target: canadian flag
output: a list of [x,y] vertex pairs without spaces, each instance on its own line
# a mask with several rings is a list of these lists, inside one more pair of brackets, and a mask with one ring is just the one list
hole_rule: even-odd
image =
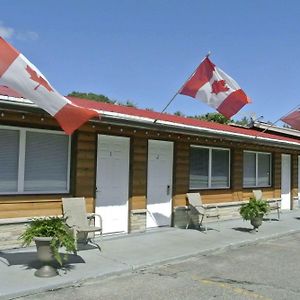
[[300,110],[298,107],[298,109],[281,118],[281,120],[289,125],[293,128],[299,130],[300,130]]
[[69,100],[61,95],[52,87],[41,72],[25,57],[11,45],[2,38],[0,36],[0,83],[7,86],[20,93],[24,97],[31,100],[39,107],[47,111],[50,115],[54,116],[64,131],[70,135],[85,122],[94,117],[100,114],[96,111],[92,110],[75,105]]
[[201,63],[190,78],[179,91],[179,94],[183,94],[201,100],[217,110],[220,113],[229,119],[234,115],[246,104],[251,102],[251,101],[235,81],[223,71],[217,67],[206,57]]

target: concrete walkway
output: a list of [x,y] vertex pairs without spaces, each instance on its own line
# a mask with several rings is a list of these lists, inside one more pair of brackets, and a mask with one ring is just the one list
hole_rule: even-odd
[[224,221],[220,223],[220,232],[213,229],[219,227],[212,222],[207,233],[191,229],[163,228],[149,231],[145,233],[114,237],[105,237],[101,243],[102,252],[90,247],[78,252],[78,256],[70,255],[68,265],[59,270],[59,276],[48,278],[40,278],[33,276],[37,266],[35,247],[0,251],[0,299],[10,299],[23,295],[28,295],[39,292],[74,285],[91,278],[114,275],[151,265],[169,262],[190,257],[195,255],[215,252],[231,248],[235,248],[252,243],[256,243],[263,240],[276,238],[285,235],[300,232],[300,210],[283,212],[280,221],[265,221],[257,233],[250,232],[251,226],[248,221],[236,220]]

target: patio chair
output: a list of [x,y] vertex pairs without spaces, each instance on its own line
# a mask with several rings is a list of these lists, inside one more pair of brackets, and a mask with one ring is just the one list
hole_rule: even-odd
[[[96,214],[87,214],[86,209],[86,203],[84,197],[79,197],[77,198],[62,198],[63,212],[65,218],[66,216],[66,222],[69,227],[73,230],[74,238],[76,242],[76,251],[78,248],[78,242],[83,242],[86,244],[90,243],[94,245],[101,251],[101,247],[93,240],[95,232],[102,234],[102,219],[100,215]],[[98,217],[100,222],[100,226],[98,227],[92,225],[91,223],[93,218],[95,220],[96,217]],[[93,238],[90,237],[91,234],[93,234]]]
[[[268,204],[269,202],[270,208],[270,212],[268,213],[269,217],[269,221],[271,221],[270,213],[273,211],[276,211],[278,216],[278,222],[280,219],[280,204],[278,200],[279,199],[269,199],[273,202],[268,201],[268,199],[267,199]],[[263,199],[263,195],[262,190],[254,190],[252,191],[254,196],[257,200],[261,200]]]
[[208,208],[208,207],[203,205],[200,193],[188,193],[186,194],[189,204],[190,211],[189,214],[189,220],[186,229],[188,228],[192,220],[193,215],[197,214],[200,218],[199,222],[199,226],[203,225],[203,221],[205,228],[205,232],[207,232],[207,220],[211,218],[216,218],[218,222],[218,231],[220,231],[220,225],[219,221],[220,217],[218,206],[212,206]]

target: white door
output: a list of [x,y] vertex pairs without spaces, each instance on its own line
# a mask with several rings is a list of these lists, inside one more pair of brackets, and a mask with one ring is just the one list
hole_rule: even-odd
[[286,154],[282,154],[281,159],[281,208],[284,209],[290,209],[291,207],[291,159],[290,155]]
[[130,140],[126,137],[122,137],[103,135],[98,135],[97,167],[96,188],[96,213],[100,214],[103,220],[103,233],[119,233],[128,231],[128,197],[129,175],[129,150]]
[[173,170],[173,142],[150,140],[148,142],[148,164],[147,187],[147,227],[170,226],[171,224],[172,202],[172,192]]

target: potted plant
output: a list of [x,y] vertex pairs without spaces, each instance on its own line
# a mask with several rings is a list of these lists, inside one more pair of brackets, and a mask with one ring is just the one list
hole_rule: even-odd
[[[22,246],[26,246],[30,245],[32,241],[35,241],[37,249],[37,254],[38,258],[44,265],[34,273],[37,277],[50,277],[55,276],[58,274],[56,269],[50,264],[55,260],[62,266],[63,260],[67,260],[67,253],[76,253],[75,241],[72,233],[65,223],[65,219],[60,217],[47,217],[45,218],[36,218],[32,220],[20,237],[23,241]],[[64,247],[67,252],[63,257],[59,252],[59,247]]]
[[250,198],[249,202],[242,205],[240,209],[240,214],[244,220],[250,220],[251,225],[253,226],[256,231],[258,231],[258,227],[262,224],[263,217],[270,209],[270,207],[266,200],[258,200],[254,198]]

